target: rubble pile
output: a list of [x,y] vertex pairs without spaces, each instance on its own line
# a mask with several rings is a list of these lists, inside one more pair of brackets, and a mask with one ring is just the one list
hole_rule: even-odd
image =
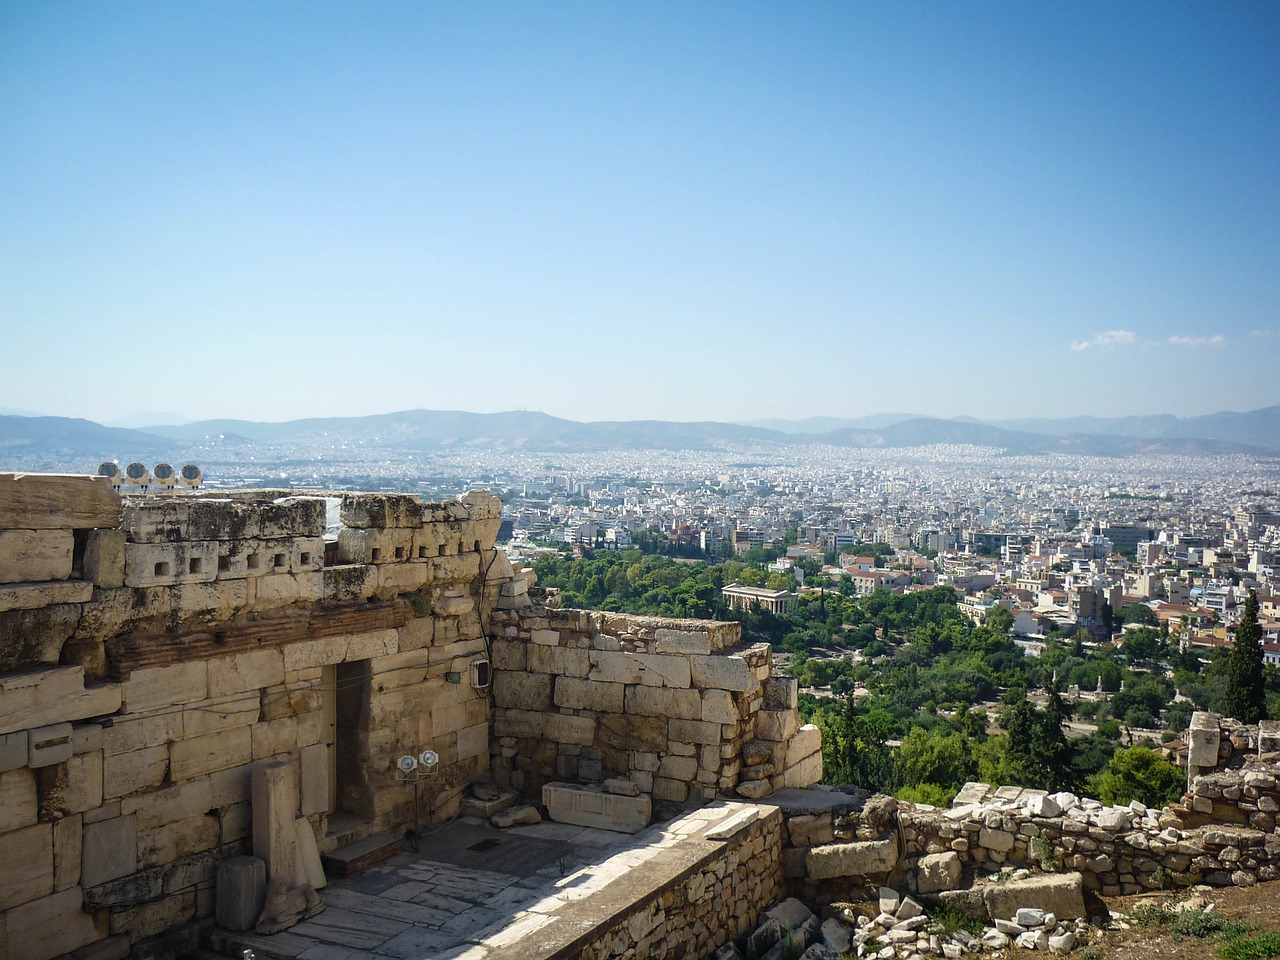
[[979,935],[964,929],[952,929],[928,915],[920,902],[889,887],[882,887],[873,905],[878,914],[851,906],[833,906],[829,918],[822,920],[797,899],[787,899],[762,914],[756,928],[741,941],[728,943],[715,954],[715,960],[834,960],[848,955],[877,960],[922,960],[931,956],[957,960],[964,955],[1018,948],[1067,955],[1083,942],[1089,925],[1084,918],[1064,919],[1038,906],[1019,907],[1007,918],[998,918]]

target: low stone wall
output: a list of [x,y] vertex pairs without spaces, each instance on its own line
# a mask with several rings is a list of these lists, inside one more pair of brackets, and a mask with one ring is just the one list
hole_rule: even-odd
[[583,884],[566,877],[564,895],[533,905],[523,918],[465,954],[475,960],[640,960],[660,956],[698,958],[711,956],[717,948],[752,929],[760,913],[783,894],[781,869],[782,815],[774,808],[736,803],[719,803],[701,809],[663,827],[657,842],[614,857]]
[[1206,714],[1197,714],[1191,741],[1198,737],[1222,768],[1196,767],[1184,801],[1156,811],[1137,803],[1117,808],[1067,793],[1051,794],[1038,790],[969,783],[946,811],[856,792],[802,791],[786,799],[786,872],[793,891],[810,902],[842,901],[880,882],[894,882],[916,894],[938,894],[968,886],[976,877],[1014,867],[1040,872],[1078,871],[1085,889],[1111,896],[1192,884],[1247,885],[1280,877],[1280,833],[1276,828],[1276,812],[1280,807],[1280,754],[1269,748],[1280,745],[1280,725],[1250,728]]
[[816,727],[800,725],[794,679],[773,676],[770,645],[741,646],[740,623],[670,620],[585,611],[528,607],[517,610],[496,610],[492,617],[494,735],[491,765],[496,782],[535,797],[545,783],[557,780],[596,782],[613,777],[627,777],[661,807],[695,806],[718,796],[764,797],[783,787],[807,785],[821,779],[821,737]]

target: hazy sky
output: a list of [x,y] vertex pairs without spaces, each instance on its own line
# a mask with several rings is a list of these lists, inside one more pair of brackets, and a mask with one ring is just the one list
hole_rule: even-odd
[[1245,410],[1280,401],[1280,3],[1243,2],[523,3],[154,2],[0,3],[0,406],[113,422],[146,411],[272,420],[405,409],[538,410],[575,419],[739,419],[900,411],[984,417]]

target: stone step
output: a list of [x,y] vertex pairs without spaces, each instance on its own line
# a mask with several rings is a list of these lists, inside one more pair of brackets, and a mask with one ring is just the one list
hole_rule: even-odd
[[403,848],[402,840],[397,836],[387,833],[381,833],[339,848],[323,856],[322,863],[326,874],[333,877],[350,877],[362,872],[401,853]]

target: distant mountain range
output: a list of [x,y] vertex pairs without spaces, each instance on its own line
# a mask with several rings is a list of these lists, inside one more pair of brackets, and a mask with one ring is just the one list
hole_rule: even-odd
[[626,421],[581,423],[534,412],[478,413],[416,410],[360,417],[307,419],[276,423],[239,420],[208,420],[177,426],[157,425],[138,430],[111,428],[86,420],[52,417],[0,416],[0,470],[6,457],[41,455],[44,459],[77,462],[123,457],[177,456],[181,450],[216,441],[272,448],[277,457],[290,445],[355,444],[368,449],[427,452],[469,448],[540,452],[579,452],[617,450],[707,450],[726,444],[757,443],[782,447],[821,444],[853,448],[906,448],[937,444],[970,445],[1000,449],[1012,454],[1062,453],[1115,457],[1143,454],[1245,454],[1280,457],[1280,410],[1280,406],[1244,413],[1223,413],[1187,419],[1171,416],[981,421],[966,417],[943,419],[903,414],[887,414],[850,420],[821,417],[798,421],[762,421],[744,424],[709,422]]

